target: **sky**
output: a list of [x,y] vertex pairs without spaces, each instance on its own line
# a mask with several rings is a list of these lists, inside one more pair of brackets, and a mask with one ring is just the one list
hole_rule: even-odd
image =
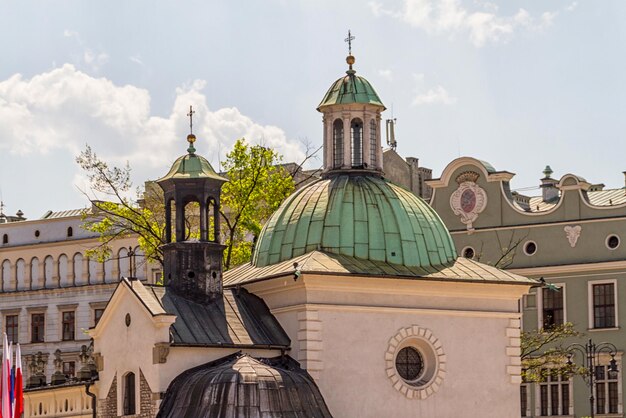
[[[300,161],[308,148],[322,145],[322,116],[315,110],[329,86],[346,71],[347,31],[352,30],[356,72],[369,79],[387,108],[383,118],[396,118],[397,151],[405,157],[414,156],[438,178],[447,163],[462,155],[489,161],[497,169],[516,173],[510,187],[535,196],[543,168],[549,163],[556,178],[571,172],[611,188],[624,187],[626,108],[626,1],[574,1],[388,0],[142,1],[0,1],[0,196],[8,215],[21,209],[29,219],[39,218],[46,212],[87,207],[88,181],[74,159],[87,146],[111,165],[130,165],[135,186],[164,175],[177,157],[185,153],[189,105],[195,108],[196,149],[217,168],[238,137],[275,148],[288,161]],[[311,161],[313,167],[322,165],[319,159]]]

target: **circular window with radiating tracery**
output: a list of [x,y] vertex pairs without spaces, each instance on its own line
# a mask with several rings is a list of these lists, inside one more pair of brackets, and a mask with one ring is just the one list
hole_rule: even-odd
[[424,370],[424,362],[422,356],[418,350],[413,347],[405,347],[399,351],[396,357],[396,368],[400,376],[405,380],[410,381],[414,381],[418,379]]
[[415,325],[401,329],[389,341],[388,349],[385,354],[386,366],[386,372],[394,388],[410,399],[424,399],[434,394],[442,383],[446,373],[446,358],[441,343],[430,330]]

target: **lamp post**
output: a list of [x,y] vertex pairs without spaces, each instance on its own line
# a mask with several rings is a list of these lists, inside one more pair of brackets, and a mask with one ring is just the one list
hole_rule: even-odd
[[609,373],[618,373],[617,363],[615,357],[617,350],[613,343],[603,342],[596,345],[590,338],[585,345],[578,343],[574,343],[569,345],[566,350],[568,352],[567,357],[567,363],[569,367],[573,364],[572,359],[578,352],[584,361],[586,370],[582,375],[585,382],[589,388],[590,392],[589,400],[591,412],[591,418],[595,418],[594,401],[595,367],[600,362],[599,358],[602,353],[606,353],[610,355],[611,359],[609,363]]

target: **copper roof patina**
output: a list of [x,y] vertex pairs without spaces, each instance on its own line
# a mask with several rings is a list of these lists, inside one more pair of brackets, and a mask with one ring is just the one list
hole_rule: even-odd
[[227,180],[216,173],[209,162],[205,158],[194,153],[189,153],[180,157],[175,161],[167,174],[156,182],[161,182],[170,179],[206,178],[210,178],[226,182]]
[[258,359],[239,353],[187,370],[175,378],[169,385],[156,418],[208,417],[283,417],[333,418],[317,386],[309,374],[299,366],[297,362],[288,356],[266,359]]
[[315,250],[367,260],[387,262],[400,265],[429,268],[448,264],[456,260],[456,251],[452,240],[444,224],[431,207],[418,197],[401,187],[374,176],[359,176],[343,174],[320,180],[301,189],[288,198],[269,220],[259,236],[252,262],[257,268],[285,261]]
[[321,110],[325,106],[341,104],[362,103],[376,105],[384,108],[385,107],[374,89],[368,80],[363,77],[355,75],[353,71],[349,70],[347,75],[336,80],[331,86],[318,106],[317,110]]

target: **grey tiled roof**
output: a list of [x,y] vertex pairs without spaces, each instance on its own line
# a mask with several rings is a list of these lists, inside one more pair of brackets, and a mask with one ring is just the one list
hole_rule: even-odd
[[263,280],[295,273],[297,264],[297,269],[302,273],[345,275],[354,274],[365,276],[374,276],[387,278],[467,282],[515,284],[531,285],[537,281],[525,277],[465,258],[459,258],[445,266],[434,268],[411,267],[379,261],[375,261],[317,251],[313,251],[301,256],[278,263],[262,267],[256,267],[249,263],[230,270],[224,273],[224,286],[233,286]]
[[143,299],[147,299],[145,304],[152,310],[151,306],[158,303],[160,309],[155,309],[156,312],[176,315],[176,321],[171,327],[172,343],[184,345],[215,346],[271,346],[290,347],[290,342],[289,338],[278,322],[272,315],[263,300],[243,289],[225,289],[222,298],[218,298],[209,303],[198,303],[187,299],[161,286],[148,286],[144,294],[137,293]]

